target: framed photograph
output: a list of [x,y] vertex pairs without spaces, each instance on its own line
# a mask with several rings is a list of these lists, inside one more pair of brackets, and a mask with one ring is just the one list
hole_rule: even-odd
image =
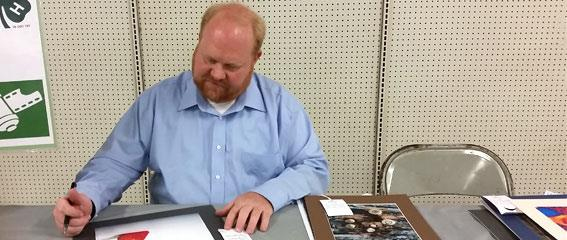
[[326,240],[330,239],[341,240],[383,240],[396,239],[419,240],[440,239],[417,210],[406,195],[386,195],[382,196],[328,196],[333,199],[343,199],[352,211],[354,215],[332,216],[327,216],[325,210],[319,201],[327,198],[320,196],[309,196],[305,197],[305,203],[309,219],[315,240]]
[[522,212],[555,238],[558,239],[567,239],[567,197],[562,199],[513,199],[512,201]]
[[217,230],[225,227],[222,218],[216,216],[214,207],[210,205],[204,205],[145,214],[98,221],[96,219],[87,225],[80,235],[73,238],[75,240],[98,240],[121,239],[143,239],[147,240],[156,239],[183,239],[190,235],[192,239],[198,239],[223,240],[223,236]]

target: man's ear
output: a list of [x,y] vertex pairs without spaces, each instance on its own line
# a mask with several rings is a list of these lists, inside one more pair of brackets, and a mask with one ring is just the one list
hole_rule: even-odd
[[261,57],[262,53],[262,51],[260,50],[256,53],[255,60],[256,61]]

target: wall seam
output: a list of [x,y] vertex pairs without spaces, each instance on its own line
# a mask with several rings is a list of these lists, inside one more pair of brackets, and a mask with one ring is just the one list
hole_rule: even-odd
[[388,19],[388,14],[389,0],[383,0],[382,27],[382,31],[381,35],[382,37],[380,53],[381,53],[379,68],[379,81],[378,92],[379,94],[377,103],[378,107],[377,127],[376,144],[375,174],[374,175],[375,179],[374,194],[379,195],[380,194],[381,174],[381,163],[382,141],[383,114],[384,100],[384,94],[386,62],[386,55]]
[[[130,0],[131,25],[132,45],[133,58],[134,74],[136,84],[136,92],[135,97],[139,96],[145,89],[144,79],[143,76],[141,47],[140,40],[139,25],[139,20],[138,7],[137,0]],[[143,172],[142,179],[143,193],[144,203],[148,204],[150,201],[149,186],[148,188],[149,180],[149,169],[147,169]]]

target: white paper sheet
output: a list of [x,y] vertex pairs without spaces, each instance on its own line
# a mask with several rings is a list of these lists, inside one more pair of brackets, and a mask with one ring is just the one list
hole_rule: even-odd
[[30,1],[1,1],[0,16],[2,20],[0,26],[0,148],[40,145],[54,145],[54,137],[47,80],[42,48],[37,0]]
[[222,229],[218,229],[219,232],[222,236],[224,240],[252,240],[250,236],[245,232],[237,232],[237,231],[233,229],[229,230]]
[[300,212],[304,225],[306,229],[309,240],[314,240],[314,238],[312,230],[310,226],[310,224],[303,200],[296,200],[296,203]]
[[96,228],[95,231],[96,240],[107,240],[116,239],[121,234],[142,231],[149,231],[149,233],[145,239],[146,240],[166,239],[170,240],[187,239],[190,235],[190,239],[211,240],[215,240],[212,236],[199,214],[190,214],[188,215],[174,216],[130,223],[112,226]]
[[515,214],[520,213],[522,212],[518,209],[516,207],[512,202],[512,201],[508,196],[502,195],[498,195],[494,196],[484,196],[484,198],[491,202],[498,210],[501,215],[510,214]]
[[346,216],[353,215],[353,213],[348,204],[342,199],[324,199],[320,201],[328,217],[329,216]]

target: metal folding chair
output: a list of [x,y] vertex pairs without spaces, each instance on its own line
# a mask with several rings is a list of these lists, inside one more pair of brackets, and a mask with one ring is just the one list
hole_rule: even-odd
[[453,145],[409,145],[392,152],[385,161],[381,170],[380,194],[406,194],[410,196],[439,195],[467,195],[471,196],[494,195],[512,195],[513,187],[511,176],[508,169],[504,163],[496,154],[481,146],[465,144]]

